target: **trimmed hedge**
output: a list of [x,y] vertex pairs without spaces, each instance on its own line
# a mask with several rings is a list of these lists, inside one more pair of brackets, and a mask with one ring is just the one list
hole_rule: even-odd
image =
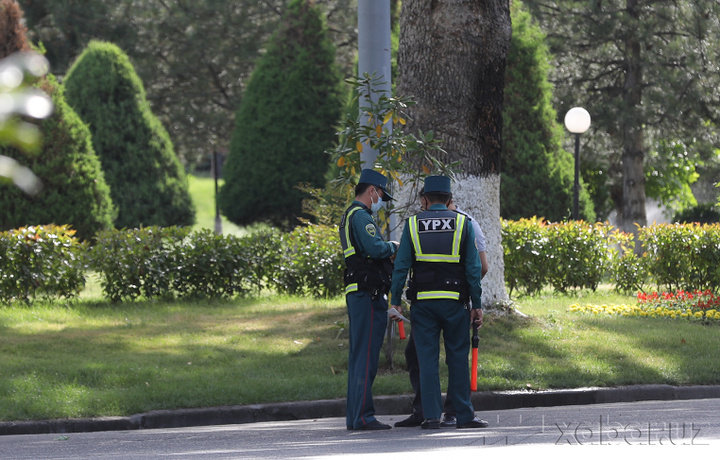
[[591,224],[580,221],[549,224],[537,218],[514,221],[502,220],[502,239],[505,267],[505,276],[510,292],[517,289],[529,295],[537,293],[546,285],[552,285],[556,291],[564,292],[571,288],[589,288],[595,290],[601,281],[608,280],[620,292],[633,292],[653,283],[659,288],[673,289],[716,289],[720,284],[720,224],[688,224],[656,225],[639,229],[639,237],[645,252],[641,257],[633,253],[634,240],[632,235],[623,233],[606,223]]
[[68,298],[76,296],[85,286],[84,267],[83,257],[87,246],[75,237],[75,231],[66,226],[48,226],[30,226],[0,233],[0,301],[5,302],[16,300],[29,301],[33,298],[58,296]]
[[245,294],[254,288],[259,289],[262,273],[257,270],[256,247],[251,243],[257,240],[243,239],[231,235],[225,236],[214,235],[209,229],[191,233],[189,228],[167,227],[147,227],[133,230],[112,230],[100,233],[89,255],[89,268],[100,274],[102,288],[105,296],[112,301],[130,301],[142,297],[146,299],[163,298],[228,297]]
[[127,231],[115,230],[103,232],[90,252],[89,267],[100,274],[103,291],[106,297],[112,301],[176,297],[228,297],[257,292],[269,286],[282,293],[311,295],[317,297],[333,296],[342,290],[342,263],[340,247],[337,241],[337,227],[312,225],[307,227],[300,227],[286,235],[275,229],[257,232],[242,238],[231,235],[219,236],[206,229],[191,233],[188,228],[171,228],[150,227]]
[[588,288],[595,290],[610,268],[616,251],[613,247],[614,241],[612,227],[605,224],[590,224],[582,221],[548,224],[543,219],[535,217],[530,219],[521,219],[517,221],[502,220],[502,234],[506,280],[511,295],[513,290],[520,289],[530,295],[537,293],[547,284],[552,285],[557,292],[565,292],[571,288]]
[[290,233],[283,235],[281,257],[275,271],[272,276],[273,287],[280,292],[291,294],[302,294],[317,297],[333,297],[344,291],[344,282],[343,277],[344,263],[339,239],[337,226],[310,225],[305,227],[297,227]]
[[546,247],[550,244],[544,220],[534,217],[529,219],[521,219],[516,221],[506,220],[501,220],[501,231],[505,270],[505,280],[511,295],[514,290],[521,289],[527,294],[531,295],[539,291],[548,283],[549,275],[547,264]]
[[[243,237],[219,236],[206,229],[192,233],[189,228],[167,227],[149,227],[131,230],[109,230],[101,232],[92,248],[81,242],[67,226],[28,227],[0,233],[0,301],[29,300],[38,296],[74,297],[85,286],[84,273],[89,270],[99,273],[104,296],[112,301],[130,301],[140,298],[232,297],[271,288],[281,293],[326,297],[338,295],[343,289],[343,264],[336,226],[309,225],[285,234],[274,228]],[[573,288],[596,289],[601,281],[613,282],[616,289],[623,292],[642,290],[649,282],[670,290],[716,289],[720,284],[720,224],[691,224],[657,225],[641,229],[639,235],[646,252],[638,258],[633,252],[634,236],[618,231],[608,224],[577,222],[550,224],[534,218],[502,222],[502,230],[506,280],[510,289],[533,295],[549,284],[562,293]]]
[[663,286],[669,290],[684,289],[717,289],[720,285],[720,224],[664,224],[641,228],[639,234],[639,238],[645,249],[645,261],[649,274],[658,286]]

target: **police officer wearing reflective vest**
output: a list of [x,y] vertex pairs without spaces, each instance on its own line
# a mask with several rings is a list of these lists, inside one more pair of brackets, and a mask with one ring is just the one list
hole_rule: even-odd
[[[482,324],[481,288],[482,266],[474,243],[475,235],[467,216],[448,210],[447,206],[452,198],[449,178],[444,176],[430,176],[425,179],[423,199],[426,210],[407,219],[396,258],[392,278],[391,297],[393,306],[401,312],[400,301],[408,274],[410,278],[407,296],[411,303],[412,330],[420,366],[420,381],[422,406],[425,419],[420,426],[424,429],[439,429],[441,425],[442,400],[439,376],[439,343],[441,331],[444,339],[449,378],[448,392],[453,394],[453,401],[457,414],[457,428],[483,428],[488,426],[487,422],[476,417],[470,398],[470,377],[468,361],[470,346],[469,330],[471,321],[478,325]],[[473,307],[469,312],[466,307],[471,298]]]
[[358,185],[355,189],[355,199],[345,212],[339,230],[346,268],[344,273],[346,300],[349,319],[349,350],[346,422],[348,430],[384,430],[392,427],[376,420],[371,388],[377,372],[379,357],[387,325],[388,295],[392,271],[392,259],[397,251],[398,243],[385,241],[372,215],[392,198],[387,189],[387,178],[373,169],[362,169]]

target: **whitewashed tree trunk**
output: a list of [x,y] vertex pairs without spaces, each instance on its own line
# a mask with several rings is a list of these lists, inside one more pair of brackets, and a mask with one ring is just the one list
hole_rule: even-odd
[[[508,300],[504,277],[504,268],[503,251],[501,243],[501,229],[499,216],[500,176],[495,174],[484,177],[472,176],[463,174],[458,176],[452,185],[454,202],[465,212],[478,221],[486,239],[487,255],[489,270],[482,281],[483,292],[482,297],[483,305],[489,307]],[[420,211],[420,205],[417,194],[418,189],[407,187],[396,187],[394,194],[399,208],[412,203],[404,214],[398,215],[398,219],[401,224],[396,234],[397,241],[401,237],[404,221],[408,217]]]
[[[452,185],[454,198],[459,207],[477,219],[486,237],[489,271],[483,282],[483,300],[487,305],[507,300],[504,278],[503,253],[501,243],[499,204],[500,180],[500,155],[502,144],[502,109],[506,56],[510,45],[511,27],[508,0],[404,0],[402,4],[398,65],[399,73],[397,94],[412,96],[418,104],[411,108],[408,128],[412,133],[434,131],[448,155],[439,159],[447,163],[460,160],[462,172]],[[417,191],[407,187],[398,192],[399,204],[408,200],[415,200]]]

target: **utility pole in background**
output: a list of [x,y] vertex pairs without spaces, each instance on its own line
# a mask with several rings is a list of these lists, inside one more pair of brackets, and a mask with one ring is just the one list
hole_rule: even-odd
[[[358,72],[360,77],[367,74],[376,78],[379,83],[373,96],[378,98],[382,95],[391,96],[391,27],[390,0],[358,0]],[[364,145],[360,157],[362,168],[372,168],[379,152],[368,145]],[[388,321],[387,339],[385,343],[385,351],[386,359],[392,369],[393,363],[393,343],[392,339],[395,329],[394,322]],[[390,240],[397,240],[394,236],[397,218],[393,212],[389,215]],[[361,112],[361,123],[367,124],[369,118]],[[392,129],[392,125],[390,121],[385,128]]]
[[[391,89],[391,29],[390,0],[358,0],[358,62],[359,76],[362,77],[365,73],[376,76],[381,83],[377,88],[376,98],[380,96],[383,92],[390,97]],[[363,167],[372,168],[378,152],[366,144],[361,155],[361,162]],[[363,117],[362,122],[367,123],[367,117]],[[388,128],[392,129],[391,123]]]
[[[392,81],[391,68],[391,7],[390,0],[359,0],[358,5],[358,70],[361,77],[365,74],[374,75],[379,83],[373,96],[378,98],[382,95],[391,96],[391,85]],[[361,165],[366,168],[372,168],[378,153],[377,151],[368,145],[365,145],[360,155]],[[397,240],[395,236],[397,225],[397,218],[392,212],[389,217],[390,239]],[[361,113],[361,123],[367,123],[368,119]],[[392,131],[392,122],[388,122],[386,128]]]

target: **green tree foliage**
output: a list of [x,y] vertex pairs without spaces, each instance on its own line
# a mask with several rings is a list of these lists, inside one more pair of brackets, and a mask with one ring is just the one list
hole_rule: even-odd
[[222,212],[231,221],[241,225],[267,220],[275,224],[294,226],[302,211],[302,200],[306,195],[296,188],[299,183],[306,183],[314,187],[322,187],[329,160],[325,150],[332,145],[342,105],[340,77],[334,63],[334,48],[327,36],[327,30],[321,10],[308,0],[294,0],[289,3],[287,11],[280,26],[268,44],[266,54],[259,60],[235,119],[235,129],[224,174],[225,183],[220,192],[220,204]]
[[[125,45],[129,40],[134,40],[131,24],[131,2],[124,0],[86,0],[82,1],[72,0],[19,0],[22,5],[29,30],[30,39],[38,43],[42,43],[46,50],[46,57],[50,61],[54,74],[64,75],[72,63],[93,37],[101,37],[105,40]],[[125,20],[118,20],[124,16]]]
[[94,145],[111,190],[112,198],[118,209],[116,227],[191,225],[194,221],[194,207],[189,194],[185,173],[175,153],[168,134],[160,122],[153,114],[146,99],[144,88],[129,59],[117,46],[109,43],[93,41],[71,67],[64,82],[68,101],[90,127]]
[[[62,76],[92,38],[115,43],[129,55],[146,87],[147,95],[154,112],[167,128],[179,155],[192,165],[215,151],[227,151],[233,130],[233,114],[237,111],[251,73],[265,43],[276,28],[288,0],[179,0],[159,2],[155,0],[21,0],[26,6],[26,16],[31,38],[44,44],[48,51],[47,55],[56,74]],[[357,49],[357,0],[316,0],[316,4],[326,12],[330,27],[328,32],[338,51],[337,62],[348,76],[352,73],[352,59]]]
[[[111,227],[115,212],[99,161],[92,147],[89,129],[66,103],[61,88],[51,74],[46,77],[34,79],[34,86],[50,96],[54,107],[54,113],[40,124],[39,131],[44,141],[36,153],[9,147],[0,147],[0,158],[11,158],[21,164],[28,166],[41,181],[43,189],[32,197],[19,188],[4,186],[0,198],[0,230],[7,230],[31,225],[46,224],[70,224],[81,238],[89,238],[102,229]],[[0,4],[0,59],[17,52],[31,49],[21,24],[22,12],[15,1],[3,0]]]
[[60,86],[51,75],[39,82],[37,86],[51,96],[54,106],[54,114],[42,122],[40,128],[43,139],[43,146],[37,154],[27,154],[11,148],[0,149],[0,153],[16,159],[35,173],[42,183],[42,190],[35,196],[29,196],[16,187],[4,187],[0,200],[0,229],[5,230],[32,225],[44,224],[71,225],[77,232],[77,236],[87,240],[99,231],[112,227],[116,212],[110,196],[110,190],[107,184],[98,159],[93,149],[90,131],[87,126],[67,104]]
[[[504,133],[500,211],[502,218],[515,220],[537,216],[556,222],[570,217],[573,202],[574,162],[572,155],[562,148],[563,127],[556,122],[557,115],[552,105],[552,85],[548,82],[549,58],[543,34],[538,26],[532,22],[530,15],[520,2],[513,2],[511,9],[513,33],[507,61],[503,116]],[[585,220],[594,221],[595,215],[589,194],[581,188],[580,203],[580,214]]]
[[[715,0],[613,0],[593,1],[559,0],[554,1],[526,0],[526,4],[548,34],[548,43],[555,58],[552,78],[555,82],[558,109],[562,115],[571,107],[581,105],[589,111],[593,120],[591,130],[582,136],[590,142],[582,150],[588,152],[582,174],[591,183],[597,210],[604,219],[612,208],[618,211],[619,226],[625,231],[635,232],[635,223],[646,224],[645,197],[665,198],[683,194],[688,180],[694,179],[694,171],[680,171],[688,163],[693,164],[712,157],[719,138],[716,125],[720,115],[720,99],[716,90],[720,82],[717,66],[720,61],[717,51],[720,38],[720,4]],[[673,166],[678,159],[678,151],[682,156],[682,166]],[[666,147],[681,144],[680,149]],[[668,187],[675,187],[675,193],[670,193]]]

